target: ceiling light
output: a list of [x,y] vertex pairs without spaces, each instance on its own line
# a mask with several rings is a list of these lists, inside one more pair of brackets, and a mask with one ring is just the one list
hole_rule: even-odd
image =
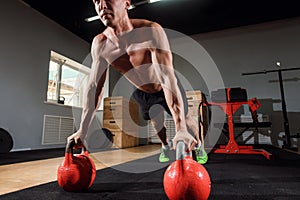
[[149,0],[149,3],[152,3],[160,1],[161,0]]
[[85,19],[86,22],[89,22],[94,21],[100,19],[100,18],[97,14],[97,16],[90,17]]
[[135,8],[135,5],[129,5],[131,6],[127,9],[130,10]]
[[279,61],[277,61],[276,64],[279,68],[281,66],[281,62]]

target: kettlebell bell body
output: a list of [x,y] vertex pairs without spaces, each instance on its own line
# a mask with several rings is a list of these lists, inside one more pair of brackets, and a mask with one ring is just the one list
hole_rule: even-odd
[[185,144],[181,141],[177,143],[176,154],[176,160],[166,169],[163,180],[165,193],[170,200],[207,200],[209,197],[211,189],[211,182],[210,177],[208,173],[204,167],[200,164],[193,160],[191,155],[186,156],[185,151]]
[[82,151],[81,154],[73,154],[73,148],[75,143],[76,142],[72,141],[67,144],[65,155],[65,157],[61,164],[59,165],[57,173],[57,179],[59,186],[65,190],[65,191],[72,192],[81,190],[85,190],[89,189],[92,185],[94,181],[96,174],[96,169],[93,161],[89,158],[88,153],[85,147],[82,147]]

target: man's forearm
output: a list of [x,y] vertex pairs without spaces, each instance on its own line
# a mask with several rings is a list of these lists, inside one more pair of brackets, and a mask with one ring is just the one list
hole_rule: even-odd
[[100,99],[102,95],[97,94],[95,85],[94,87],[90,87],[87,92],[85,103],[84,102],[82,113],[80,127],[80,129],[79,129],[82,133],[83,134],[82,137],[85,137],[86,134],[96,111],[99,105]]
[[183,131],[187,131],[186,123],[185,119],[184,104],[181,93],[178,87],[177,80],[173,67],[158,65],[153,65],[155,70],[157,74],[162,87],[164,91],[166,101],[169,108],[171,112],[176,126],[176,130],[177,132],[181,130]]
[[187,130],[185,118],[184,105],[183,99],[179,89],[177,86],[177,84],[171,84],[167,86],[163,86],[164,93],[165,95],[166,101],[171,112],[176,126],[176,131],[185,131]]

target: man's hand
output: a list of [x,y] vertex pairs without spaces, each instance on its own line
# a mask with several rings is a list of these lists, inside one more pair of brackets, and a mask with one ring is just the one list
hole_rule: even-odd
[[76,132],[67,138],[67,140],[68,144],[72,139],[73,141],[74,139],[75,143],[76,146],[83,145],[82,140],[83,142],[83,135],[81,131],[78,131]]
[[181,131],[177,132],[173,140],[173,146],[175,150],[176,148],[176,144],[177,146],[178,141],[182,141],[186,144],[187,150],[188,151],[192,151],[197,143],[197,141],[191,134],[186,131]]

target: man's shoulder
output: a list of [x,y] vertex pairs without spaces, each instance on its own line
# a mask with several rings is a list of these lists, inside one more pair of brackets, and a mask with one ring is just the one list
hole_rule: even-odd
[[91,50],[93,54],[94,53],[101,55],[102,50],[106,43],[107,39],[107,35],[103,32],[99,34],[94,37],[92,42],[92,46]]
[[103,31],[102,33],[101,33],[97,35],[93,38],[93,42],[94,44],[98,44],[101,43],[107,39],[107,37],[104,33]]
[[131,19],[132,25],[133,23],[134,28],[152,27],[161,27],[159,23],[152,21],[151,21],[144,19]]

